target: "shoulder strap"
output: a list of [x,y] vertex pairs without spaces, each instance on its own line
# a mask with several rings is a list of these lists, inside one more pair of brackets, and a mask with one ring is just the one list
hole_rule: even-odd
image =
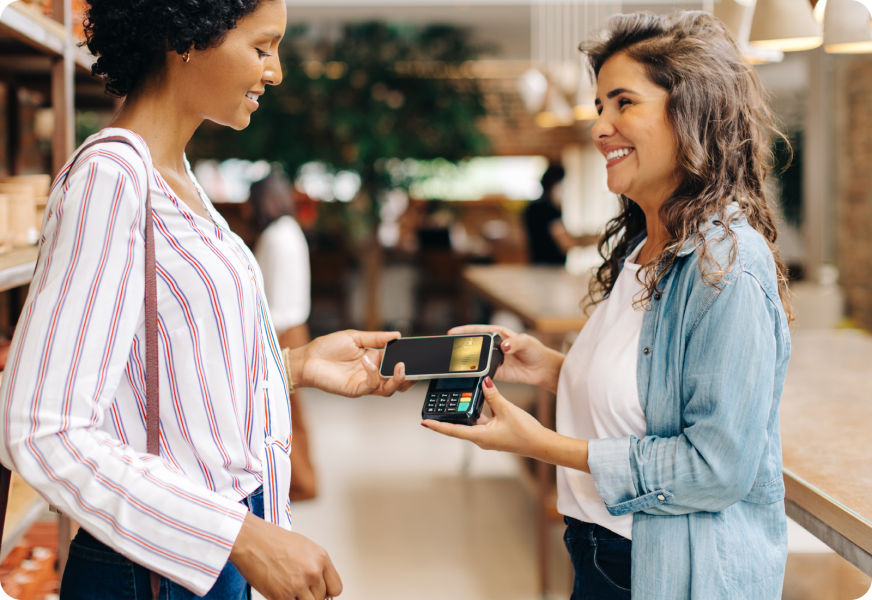
[[[139,155],[146,167],[146,194],[145,209],[146,213],[145,242],[146,249],[145,272],[146,395],[147,453],[160,456],[159,437],[159,379],[157,331],[157,319],[156,266],[154,236],[154,227],[150,188],[150,164],[135,145],[128,139],[122,136],[110,136],[93,141],[81,147],[64,176],[63,184],[65,184],[74,167],[84,152],[96,145],[106,143],[122,143],[128,145]],[[0,540],[2,540],[3,530],[7,508],[11,473],[5,466],[0,465]],[[158,576],[152,573],[152,588],[155,600],[158,596],[160,580]]]
[[[159,439],[159,379],[157,329],[156,261],[155,255],[153,215],[149,179],[145,181],[146,195],[145,209],[146,213],[145,243],[146,249],[145,274],[145,305],[146,397],[147,453],[160,456]],[[82,146],[64,177],[64,185],[79,159],[88,149],[99,144],[108,143],[122,143],[127,145],[137,153],[145,164],[147,179],[150,175],[149,164],[132,142],[124,136],[111,136],[96,140]]]

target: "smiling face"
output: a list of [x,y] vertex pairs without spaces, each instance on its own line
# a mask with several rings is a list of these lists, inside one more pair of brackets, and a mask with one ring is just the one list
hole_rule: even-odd
[[278,53],[278,45],[285,32],[287,17],[285,0],[262,0],[256,10],[238,21],[236,28],[228,31],[222,45],[202,51],[191,50],[189,62],[184,63],[179,55],[173,52],[170,56],[170,76],[178,79],[187,106],[201,117],[237,130],[245,128],[249,124],[251,115],[258,107],[258,101],[268,85],[279,85],[283,79]]
[[598,75],[596,103],[599,116],[592,130],[594,144],[607,159],[608,187],[611,192],[625,195],[645,209],[658,207],[677,187],[680,180],[677,162],[677,145],[673,129],[667,118],[668,93],[649,79],[642,64],[621,52],[608,59],[603,65]]

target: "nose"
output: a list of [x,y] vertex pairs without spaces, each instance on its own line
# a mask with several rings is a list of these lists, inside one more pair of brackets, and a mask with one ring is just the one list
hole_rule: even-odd
[[595,142],[602,141],[614,135],[616,130],[608,115],[607,111],[604,109],[595,122],[591,130],[591,136]]
[[282,67],[277,50],[264,64],[264,71],[262,81],[266,84],[277,86],[282,82],[283,78]]

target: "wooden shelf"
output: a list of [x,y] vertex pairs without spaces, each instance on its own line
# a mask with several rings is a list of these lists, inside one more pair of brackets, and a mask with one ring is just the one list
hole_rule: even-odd
[[0,562],[4,559],[37,520],[45,514],[48,508],[48,503],[16,473],[13,472],[8,506],[0,555]]
[[63,56],[66,45],[66,33],[62,24],[44,15],[34,8],[20,1],[11,3],[0,15],[0,35],[8,35],[16,38],[42,52],[55,56]]
[[[67,44],[67,34],[62,24],[43,14],[36,8],[17,0],[13,0],[0,13],[0,37],[10,37],[18,40],[49,58],[63,57]],[[73,40],[72,49],[73,57],[79,72],[89,74],[94,58],[86,49],[78,47],[77,40]]]
[[38,249],[35,245],[30,247],[17,248],[5,254],[0,254],[0,292],[29,283],[33,274],[38,256]]

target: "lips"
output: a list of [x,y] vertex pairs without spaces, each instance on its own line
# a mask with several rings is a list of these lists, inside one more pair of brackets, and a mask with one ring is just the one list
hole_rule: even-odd
[[253,102],[256,105],[260,104],[259,103],[259,95],[253,92],[250,92],[246,93],[246,98]]

